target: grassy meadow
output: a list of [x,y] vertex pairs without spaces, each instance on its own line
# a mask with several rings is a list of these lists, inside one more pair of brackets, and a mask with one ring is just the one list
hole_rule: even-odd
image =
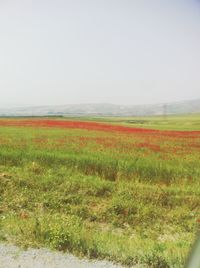
[[[184,263],[197,232],[200,228],[200,130],[200,115],[180,117],[128,118],[87,118],[88,125],[83,120],[74,119],[75,123],[65,124],[69,119],[0,119],[0,240],[26,247],[48,247],[59,250],[67,251],[79,256],[86,256],[92,258],[104,258],[130,266],[141,262],[145,267],[164,268],[171,267],[176,268],[183,267]],[[138,126],[146,128],[140,130]],[[103,123],[95,123],[94,120]],[[158,129],[153,131],[148,129]],[[63,122],[58,124],[59,120]]]
[[127,126],[138,127],[165,130],[200,130],[200,114],[189,114],[187,115],[172,115],[168,116],[168,115],[165,116],[161,115],[157,116],[135,117],[94,117],[95,118],[80,117],[79,120],[89,120],[107,122],[114,124],[119,124]]

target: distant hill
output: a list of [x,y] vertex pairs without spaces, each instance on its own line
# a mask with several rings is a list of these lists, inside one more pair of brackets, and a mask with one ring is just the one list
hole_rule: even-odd
[[29,107],[25,106],[19,107],[5,107],[5,105],[0,105],[0,116],[51,116],[55,115],[78,116],[137,116],[160,115],[166,114],[168,115],[177,114],[200,113],[200,99],[186,101],[160,104],[134,105],[126,105],[104,104],[77,104],[71,105],[49,106],[39,106]]

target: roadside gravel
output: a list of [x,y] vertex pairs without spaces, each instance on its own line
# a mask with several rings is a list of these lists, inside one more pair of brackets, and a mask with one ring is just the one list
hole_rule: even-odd
[[112,264],[111,262],[103,261],[90,261],[86,259],[79,259],[70,254],[66,254],[58,252],[51,251],[46,249],[29,249],[25,251],[14,246],[2,244],[0,244],[0,268],[124,268],[123,266]]

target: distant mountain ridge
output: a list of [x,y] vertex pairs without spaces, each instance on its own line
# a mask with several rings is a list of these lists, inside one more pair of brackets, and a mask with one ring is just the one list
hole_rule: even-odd
[[138,105],[121,105],[104,103],[94,104],[75,104],[48,106],[37,106],[29,107],[25,106],[21,107],[6,107],[0,104],[0,116],[54,116],[58,115],[69,116],[138,116],[161,115],[183,114],[194,113],[200,113],[200,99],[195,99],[195,100],[167,103],[154,104]]

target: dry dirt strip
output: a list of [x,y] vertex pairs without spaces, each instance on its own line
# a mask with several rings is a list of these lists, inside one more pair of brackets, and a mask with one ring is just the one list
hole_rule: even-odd
[[[25,251],[14,246],[8,245],[0,244],[0,268],[124,268],[123,266],[117,265],[110,262],[104,261],[92,261],[85,259],[79,259],[70,254],[66,254],[58,252],[53,252],[49,250],[45,249],[29,249]],[[136,267],[139,268],[139,266]]]

